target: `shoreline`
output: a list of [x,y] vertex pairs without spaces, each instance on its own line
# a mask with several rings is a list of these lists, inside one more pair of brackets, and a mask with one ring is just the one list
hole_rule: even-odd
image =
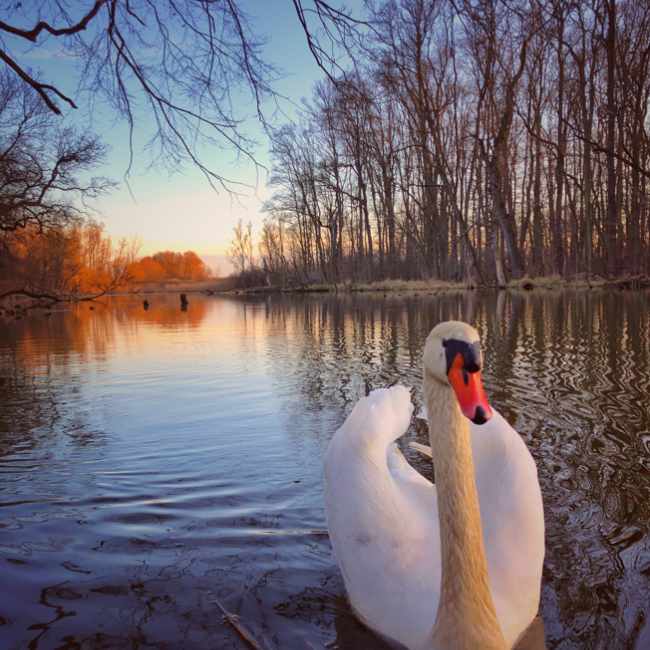
[[511,280],[505,285],[480,285],[458,282],[407,280],[388,280],[371,283],[343,283],[336,285],[313,285],[297,288],[267,287],[257,287],[227,291],[221,293],[234,294],[299,293],[424,293],[431,295],[440,292],[461,291],[498,290],[523,291],[544,290],[585,289],[583,290],[598,289],[638,290],[650,289],[650,276],[625,277],[614,280],[608,280],[599,276],[565,279],[555,275],[536,278],[525,277],[519,280]]
[[140,296],[185,294],[224,295],[259,295],[281,293],[329,293],[336,294],[357,293],[407,295],[435,295],[441,292],[452,292],[494,290],[519,291],[575,289],[579,290],[606,289],[625,291],[650,290],[650,276],[624,277],[611,281],[599,276],[584,277],[565,280],[556,275],[537,278],[524,278],[508,282],[505,286],[493,285],[480,285],[456,282],[409,280],[389,280],[355,284],[347,282],[332,286],[319,284],[295,288],[268,286],[245,288],[234,288],[235,278],[227,278],[205,282],[189,283],[180,282],[148,284],[127,290],[117,291],[99,296],[61,296],[61,300],[48,306],[28,294],[24,295],[13,295],[0,300],[0,316],[15,316],[30,311],[53,311],[55,306],[64,303],[92,302],[108,296]]

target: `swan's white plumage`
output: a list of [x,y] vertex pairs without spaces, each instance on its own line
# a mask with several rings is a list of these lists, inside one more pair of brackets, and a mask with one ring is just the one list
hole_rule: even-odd
[[[332,438],[324,461],[326,518],[333,548],[340,565],[352,607],[361,620],[382,636],[412,649],[422,647],[431,631],[438,607],[441,575],[440,538],[436,487],[410,466],[394,443],[408,428],[413,410],[408,390],[400,386],[374,391],[358,403],[344,424]],[[544,548],[544,529],[542,503],[535,464],[523,441],[501,415],[494,411],[493,419],[482,425],[471,425],[472,449],[491,593],[499,622],[508,647],[512,647],[535,617],[538,607]]]

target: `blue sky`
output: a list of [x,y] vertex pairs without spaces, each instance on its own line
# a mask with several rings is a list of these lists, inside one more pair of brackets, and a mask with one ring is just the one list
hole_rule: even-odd
[[[141,123],[136,134],[136,156],[129,181],[133,198],[122,180],[129,161],[127,130],[124,125],[115,124],[109,113],[102,114],[100,110],[94,111],[93,127],[113,148],[107,165],[99,172],[121,182],[121,187],[108,197],[103,197],[97,205],[108,233],[114,238],[131,236],[137,233],[143,238],[142,255],[165,249],[178,251],[193,250],[202,255],[224,255],[232,228],[239,218],[252,221],[256,231],[262,223],[261,204],[270,194],[266,186],[266,174],[250,163],[237,163],[234,153],[228,150],[213,150],[206,159],[216,171],[229,179],[253,186],[236,200],[225,191],[214,193],[201,172],[188,166],[184,172],[168,177],[167,173],[147,169],[150,161],[147,154],[139,151],[145,140],[147,125]],[[239,3],[253,19],[253,30],[259,34],[265,34],[271,39],[264,49],[266,59],[285,71],[288,75],[276,84],[276,91],[292,100],[281,102],[281,108],[289,116],[295,115],[296,108],[291,102],[300,103],[301,98],[310,96],[314,83],[324,76],[311,55],[291,0],[246,0]],[[45,79],[61,80],[61,70],[68,66],[72,74],[72,63],[53,56],[53,49],[46,48],[29,53],[29,64],[42,70]],[[255,120],[250,120],[244,129],[261,143],[255,154],[259,162],[268,166],[268,142]],[[279,122],[287,121],[280,115]]]
[[[145,173],[149,160],[146,154],[139,155],[129,182],[137,205],[125,186],[100,203],[107,230],[114,237],[130,236],[137,231],[145,241],[142,252],[146,254],[163,249],[182,251],[190,249],[202,255],[224,255],[232,228],[239,218],[253,221],[256,231],[264,218],[260,211],[262,203],[269,195],[264,171],[258,169],[251,163],[237,163],[234,151],[216,150],[209,157],[211,165],[225,177],[251,186],[256,189],[244,190],[244,195],[236,199],[223,190],[216,194],[201,172],[188,166],[183,173],[174,174],[171,178],[154,170]],[[266,58],[291,74],[276,85],[278,92],[296,103],[310,94],[312,86],[322,74],[310,54],[291,0],[249,0],[243,7],[253,18],[253,25],[257,33],[266,33],[271,39],[265,49]],[[128,164],[128,151],[126,145],[126,130],[122,128],[122,143],[105,135],[114,148],[111,158],[111,175],[121,179]],[[260,142],[256,155],[259,162],[268,166],[268,142],[255,120],[250,120],[244,129]],[[289,116],[295,115],[295,107],[289,102],[284,102],[283,109]]]

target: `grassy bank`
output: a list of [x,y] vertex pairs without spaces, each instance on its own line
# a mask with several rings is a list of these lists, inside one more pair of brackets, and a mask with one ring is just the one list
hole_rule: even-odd
[[597,281],[592,279],[588,281],[583,277],[568,279],[564,279],[557,275],[533,278],[525,277],[518,280],[511,280],[506,284],[507,288],[516,290],[547,289],[558,289],[571,287],[574,288],[588,288],[604,284],[604,280],[601,279]]
[[559,275],[534,278],[525,277],[519,280],[512,280],[504,287],[495,285],[479,286],[465,282],[460,282],[433,280],[424,281],[414,280],[388,280],[365,284],[342,283],[334,287],[328,287],[324,285],[313,286],[304,290],[321,291],[325,290],[347,292],[380,292],[387,293],[392,292],[407,293],[414,292],[429,293],[441,291],[454,291],[478,289],[484,288],[522,290],[574,288],[587,288],[611,284],[601,278],[597,279],[574,278],[570,279],[563,279]]
[[236,286],[236,280],[233,278],[221,278],[202,282],[169,281],[157,283],[143,283],[135,286],[125,291],[118,291],[113,295],[124,294],[135,294],[140,295],[156,293],[198,293],[202,292],[215,293],[231,291]]
[[[509,281],[506,286],[491,285],[485,286],[479,286],[465,282],[460,282],[433,280],[424,281],[418,280],[388,280],[357,284],[346,282],[334,286],[315,284],[295,290],[301,292],[340,292],[344,293],[361,292],[402,293],[418,293],[429,294],[441,291],[459,291],[477,289],[504,289],[528,291],[537,289],[549,290],[571,288],[581,289],[600,288],[635,289],[642,289],[650,287],[650,277],[624,277],[611,281],[601,277],[591,277],[582,276],[566,279],[554,275],[534,278],[526,277],[521,279]],[[281,291],[276,287],[265,287],[248,290],[252,292],[266,292]]]
[[437,280],[419,281],[421,280],[385,280],[375,282],[368,284],[357,284],[345,283],[337,286],[337,291],[350,292],[411,292],[432,293],[443,290],[465,290],[473,288],[469,283],[448,282]]

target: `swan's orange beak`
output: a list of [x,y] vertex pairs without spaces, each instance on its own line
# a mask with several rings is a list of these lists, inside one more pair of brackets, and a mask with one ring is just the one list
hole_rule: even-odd
[[466,371],[463,354],[458,352],[448,372],[448,378],[454,390],[463,414],[473,422],[477,424],[483,424],[492,418],[492,411],[484,392],[481,380],[481,369],[471,372]]

